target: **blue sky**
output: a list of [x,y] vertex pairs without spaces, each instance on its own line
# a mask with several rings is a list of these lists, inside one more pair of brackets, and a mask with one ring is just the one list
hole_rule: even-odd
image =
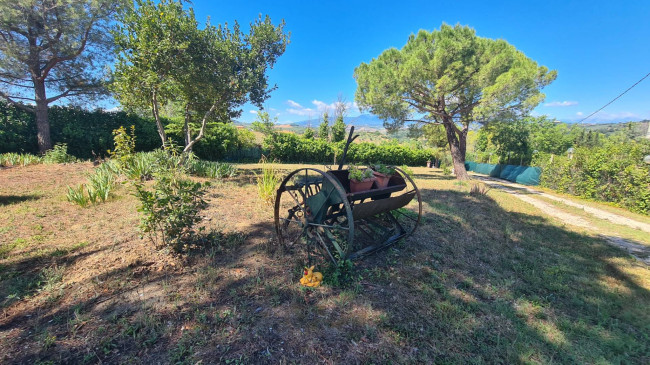
[[[362,62],[368,62],[387,48],[403,46],[410,34],[422,29],[431,30],[439,28],[442,22],[472,26],[480,37],[505,39],[538,63],[558,71],[558,79],[545,89],[546,101],[535,109],[535,113],[568,122],[574,122],[598,109],[633,84],[650,71],[650,1],[501,1],[497,6],[486,1],[373,1],[363,2],[341,1],[316,2],[308,1],[266,1],[220,2],[195,0],[193,5],[198,21],[204,21],[209,15],[213,24],[237,21],[244,26],[261,14],[268,14],[275,24],[285,19],[287,31],[291,32],[290,44],[269,75],[270,81],[278,86],[264,108],[277,117],[279,122],[293,122],[317,117],[325,107],[333,105],[340,93],[348,102],[353,102],[356,85],[352,71]],[[616,102],[584,123],[650,119],[650,76]],[[240,120],[250,122],[255,118],[255,107],[246,106]],[[353,107],[349,115],[359,114]]]

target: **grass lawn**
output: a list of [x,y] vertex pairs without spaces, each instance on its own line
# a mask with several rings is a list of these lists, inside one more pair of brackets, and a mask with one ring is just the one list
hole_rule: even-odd
[[[544,217],[532,206],[494,188],[485,196],[469,196],[470,187],[430,169],[414,168],[416,181],[423,197],[423,223],[414,235],[392,247],[355,264],[353,281],[345,288],[323,287],[308,291],[298,284],[305,255],[288,251],[275,245],[272,208],[258,201],[254,174],[260,165],[242,165],[239,177],[213,183],[208,194],[209,205],[202,224],[213,233],[203,246],[183,255],[173,255],[138,236],[138,205],[129,185],[120,185],[109,202],[83,209],[65,201],[66,186],[83,182],[92,165],[88,164],[40,165],[0,169],[0,349],[0,363],[305,363],[650,363],[650,269],[591,233]],[[281,165],[287,172],[306,165]]]

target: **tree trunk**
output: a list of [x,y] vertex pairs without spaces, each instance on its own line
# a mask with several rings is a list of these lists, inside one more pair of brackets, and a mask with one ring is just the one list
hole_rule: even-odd
[[52,144],[50,132],[50,128],[48,116],[48,107],[44,80],[34,78],[33,80],[35,92],[35,104],[36,102],[35,110],[37,129],[37,137],[39,152],[43,154],[52,148]]
[[157,96],[156,90],[155,89],[152,93],[152,111],[156,124],[159,135],[162,141],[163,148],[166,144],[167,140],[166,134],[164,130],[164,128],[160,119],[158,107]]
[[446,131],[451,153],[455,176],[459,180],[469,180],[469,176],[467,173],[465,166],[466,136],[466,132],[462,131],[459,136],[455,131],[455,127],[451,118],[446,118],[442,120]]
[[218,104],[217,100],[205,114],[201,123],[201,127],[197,136],[193,139],[191,139],[191,136],[188,123],[189,119],[189,111],[186,115],[186,121],[185,119],[187,133],[186,137],[189,142],[187,142],[183,152],[191,152],[194,144],[203,138],[209,116],[216,110]]
[[193,144],[190,143],[192,142],[190,126],[189,121],[190,123],[190,117],[189,104],[188,104],[185,109],[184,127],[184,131],[185,147],[184,152],[191,152]]

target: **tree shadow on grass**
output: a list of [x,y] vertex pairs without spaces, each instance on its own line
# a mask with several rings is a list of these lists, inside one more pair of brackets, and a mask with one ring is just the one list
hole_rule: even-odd
[[420,180],[454,180],[457,178],[454,176],[450,175],[446,175],[438,174],[440,175],[423,174],[419,174],[415,173],[417,174],[413,174],[413,178],[417,181]]
[[[540,217],[505,210],[489,196],[474,197],[458,191],[421,189],[424,203],[423,223],[413,236],[390,248],[355,264],[358,278],[350,289],[323,287],[313,290],[302,288],[297,284],[305,257],[295,250],[290,254],[268,249],[257,237],[273,237],[273,223],[261,221],[249,230],[245,242],[232,235],[231,244],[211,244],[187,254],[184,268],[160,271],[127,266],[104,273],[97,281],[126,283],[111,292],[59,306],[54,311],[34,310],[29,326],[19,325],[21,318],[15,318],[10,326],[21,332],[29,346],[15,344],[12,361],[25,363],[43,359],[62,362],[101,361],[111,363],[134,361],[147,363],[187,361],[208,363],[234,361],[257,363],[297,362],[306,363],[483,363],[555,362],[564,363],[624,362],[641,363],[648,362],[650,317],[646,312],[650,295],[642,283],[648,276],[648,268],[641,267],[624,252],[609,246],[603,240],[573,232]],[[56,336],[56,346],[47,349],[44,332]]]
[[[604,240],[579,234],[554,225],[542,217],[506,211],[487,195],[477,198],[452,190],[422,190],[423,198],[426,204],[423,227],[400,248],[400,258],[412,254],[410,269],[402,269],[402,277],[416,277],[414,281],[407,280],[406,285],[435,305],[417,305],[410,310],[420,312],[418,318],[436,318],[436,324],[445,323],[433,334],[436,351],[430,353],[436,361],[449,360],[456,362],[483,361],[509,362],[532,361],[567,363],[627,360],[645,362],[648,358],[648,342],[644,334],[650,323],[648,316],[639,309],[650,304],[649,290],[639,284],[643,278],[621,269],[640,270],[635,274],[648,275],[647,269],[639,265],[624,252],[608,245]],[[419,329],[403,326],[409,315],[386,307],[386,312],[395,314],[394,326],[423,341],[434,340],[420,335]],[[404,292],[396,297],[409,298]]]
[[41,198],[41,196],[36,194],[32,194],[28,195],[0,195],[0,206],[3,206],[10,205],[26,201],[37,200]]

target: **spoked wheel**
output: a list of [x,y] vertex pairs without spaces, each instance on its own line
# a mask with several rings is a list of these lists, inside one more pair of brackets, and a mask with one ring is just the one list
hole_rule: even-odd
[[346,259],[353,248],[354,238],[354,222],[352,216],[352,210],[346,196],[345,191],[334,177],[320,170],[311,168],[304,168],[293,171],[285,178],[278,189],[275,204],[275,220],[276,232],[279,242],[289,248],[299,245],[306,245],[307,252],[310,260],[312,255],[321,257],[326,260],[330,260],[336,264],[342,259]]
[[358,259],[387,247],[411,235],[416,229],[420,222],[422,213],[422,202],[419,190],[410,176],[400,169],[394,168],[404,180],[406,184],[406,188],[396,194],[392,195],[390,199],[397,200],[403,199],[405,205],[399,208],[361,219],[355,222],[356,226],[356,241],[358,245],[365,248],[351,254],[351,259]]

